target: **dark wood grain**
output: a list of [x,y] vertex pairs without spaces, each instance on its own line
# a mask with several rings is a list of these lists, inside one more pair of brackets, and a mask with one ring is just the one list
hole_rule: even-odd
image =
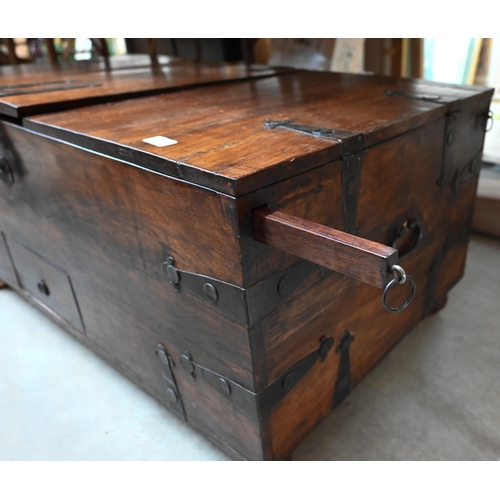
[[[233,81],[270,76],[285,70],[275,70],[267,68],[249,68],[241,64],[218,66],[191,62],[180,65],[152,66],[145,68],[122,69],[114,72],[100,71],[82,73],[76,72],[68,74],[69,78],[64,78],[64,72],[56,81],[40,82],[37,77],[31,78],[36,82],[30,82],[28,87],[21,87],[16,83],[10,83],[1,88],[0,97],[0,113],[17,118],[57,110],[68,109],[101,102],[108,102],[167,92],[176,89],[182,89],[212,84],[223,81]],[[18,84],[24,85],[28,82]]]
[[[149,56],[144,54],[126,54],[128,55],[114,56],[107,58],[100,57],[94,59],[75,61],[59,61],[55,64],[48,63],[26,64],[20,64],[15,66],[0,66],[0,79],[2,85],[39,82],[47,82],[61,77],[61,75],[79,74],[100,71],[114,71],[123,69],[140,68],[146,68],[151,66],[151,60]],[[172,64],[184,64],[182,59],[164,55],[159,55],[157,63],[161,65]]]
[[[416,80],[311,72],[295,72],[289,74],[228,85],[211,87],[209,91],[198,89],[180,94],[168,94],[27,119],[24,124],[30,128],[106,154],[162,171],[169,165],[182,178],[233,195],[241,195],[339,158],[342,154],[342,147],[338,142],[315,138],[280,128],[271,130],[264,127],[264,120],[292,120],[301,124],[362,133],[367,147],[396,136],[444,116],[451,101],[472,98],[479,93],[487,99],[491,97],[491,90],[447,86]],[[156,135],[163,135],[176,140],[177,144],[161,148],[144,143],[143,139]],[[410,95],[438,96],[442,99],[437,102],[387,95],[386,91],[403,91]]]
[[20,286],[40,301],[44,303],[57,314],[79,331],[85,334],[85,329],[71,279],[66,271],[55,266],[29,249],[10,238],[9,248]]
[[[139,269],[154,277],[161,276],[160,265],[169,255],[175,258],[178,269],[207,275],[238,285],[242,285],[240,254],[237,238],[237,224],[233,198],[196,186],[79,149],[55,140],[51,140],[12,124],[0,123],[0,132],[10,163],[15,171],[16,181],[11,188],[0,182],[2,208],[4,220],[15,227],[15,221],[23,213],[23,207],[29,206],[36,213],[24,224],[31,224],[32,240],[42,239],[44,230],[54,238],[64,239],[65,235],[73,234],[76,228],[81,235],[85,250],[103,258],[106,254],[130,268]],[[204,214],[210,214],[210,223],[204,220]],[[191,240],[196,234],[197,243],[194,247]],[[53,248],[57,252],[60,246],[54,241]],[[57,222],[58,227],[44,227]],[[214,239],[220,242],[214,246]]]
[[254,209],[264,206],[326,226],[341,230],[344,229],[342,186],[341,171],[342,163],[341,160],[329,163],[240,197],[236,199],[240,230],[240,240],[245,287],[249,287],[262,280],[301,261],[298,257],[275,249],[269,246],[256,241],[253,232],[252,213]]
[[[478,172],[472,161],[479,155],[484,137],[483,117],[491,90],[389,78],[298,72],[240,82],[216,82],[216,74],[235,77],[223,67],[202,68],[196,77],[192,66],[182,64],[154,76],[134,78],[134,68],[106,72],[91,65],[81,81],[106,80],[105,104],[25,119],[25,127],[5,121],[0,122],[0,152],[12,170],[14,182],[0,182],[0,278],[168,407],[156,346],[161,343],[169,354],[188,422],[237,459],[284,459],[333,407],[338,375],[340,341],[347,330],[355,337],[350,350],[351,388],[355,387],[421,318],[436,309],[463,274]],[[333,128],[364,136],[356,215],[350,234],[345,233],[344,175],[349,157],[342,143],[264,126],[267,118]],[[159,267],[171,255],[177,268],[239,289],[237,308],[263,312],[249,321],[234,320],[215,303],[190,291],[181,278],[179,291],[173,288]],[[391,246],[401,246],[400,263],[415,280],[418,290],[412,303],[398,315],[384,310],[381,289],[339,273],[326,270],[325,265],[382,287],[384,271],[398,253]],[[334,339],[334,346],[270,410],[260,393],[317,349],[323,337]],[[188,353],[196,363],[243,390],[252,403],[245,408],[200,374],[192,378],[179,359]],[[157,77],[173,84],[168,94],[120,102],[108,102],[116,97],[133,96],[132,88],[147,88]],[[289,289],[281,290],[280,282],[303,257],[317,263]],[[389,295],[389,305],[400,305],[410,293],[408,284],[394,286]],[[162,134],[179,142],[164,149],[143,143],[144,138]],[[450,114],[460,108],[456,123],[459,143],[446,144]],[[214,77],[213,85],[188,90],[179,84],[200,77]],[[37,281],[45,277],[55,293],[52,298],[37,293]],[[411,225],[419,228],[406,239],[397,235]],[[31,75],[46,85],[51,72]],[[67,96],[60,96],[67,105],[79,104]],[[76,320],[75,306],[80,310],[82,325]],[[12,260],[9,248],[17,250]],[[469,134],[472,141],[461,144]]]
[[392,277],[390,270],[398,261],[398,251],[394,248],[371,241],[278,211],[267,208],[260,208],[253,211],[253,227],[255,239],[272,247],[299,257],[340,273],[380,288],[384,287]]
[[[1,227],[9,243],[12,238],[69,273],[80,306],[87,335],[103,349],[111,353],[131,370],[137,370],[146,384],[151,383],[151,362],[156,359],[153,352],[158,333],[179,332],[195,355],[214,369],[233,378],[246,387],[253,388],[252,363],[247,329],[225,318],[210,304],[186,290],[175,292],[159,268],[167,256],[173,256],[179,269],[211,276],[226,281],[243,283],[237,233],[237,222],[232,199],[195,186],[84,151],[9,124],[2,124],[3,137],[8,140],[18,167],[17,181],[11,188],[0,182]],[[11,284],[13,275],[9,272],[0,278]],[[203,217],[210,214],[210,224]],[[220,245],[214,245],[214,237]]]

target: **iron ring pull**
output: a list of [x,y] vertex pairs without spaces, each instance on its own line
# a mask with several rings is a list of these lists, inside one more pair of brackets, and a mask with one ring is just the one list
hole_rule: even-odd
[[[407,275],[403,268],[398,265],[393,265],[391,268],[391,272],[394,277],[386,286],[384,290],[382,300],[384,308],[389,312],[393,313],[397,313],[405,309],[412,301],[415,295],[416,289],[416,285],[414,280],[411,276]],[[387,297],[390,290],[396,283],[403,284],[407,281],[409,281],[411,285],[410,295],[402,305],[396,308],[390,307],[387,302]]]

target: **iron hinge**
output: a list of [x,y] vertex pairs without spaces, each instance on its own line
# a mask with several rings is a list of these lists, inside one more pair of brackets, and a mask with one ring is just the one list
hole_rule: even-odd
[[398,91],[394,91],[386,90],[384,94],[391,97],[401,97],[428,102],[440,104],[445,104],[447,101],[440,96],[436,95],[417,93],[413,93],[402,91],[403,90]]
[[454,165],[451,165],[451,161],[450,148],[452,148],[455,142],[456,134],[456,124],[459,118],[461,111],[458,102],[454,108],[454,109],[449,110],[446,116],[444,144],[443,150],[442,169],[441,175],[438,181],[438,185],[441,190],[450,185],[454,173],[452,169]]
[[335,390],[333,407],[338,406],[350,393],[351,385],[350,355],[349,351],[351,343],[354,341],[354,336],[346,330],[335,352],[340,353],[340,358],[337,379]]
[[265,279],[246,289],[246,296],[248,305],[249,323],[254,324],[259,321],[278,307],[295,293],[299,293],[318,281],[334,273],[330,270],[308,261],[304,261],[273,275]]
[[282,128],[299,133],[321,139],[330,140],[342,144],[342,149],[343,155],[354,154],[364,149],[364,138],[363,134],[349,131],[330,128],[319,126],[313,126],[300,124],[296,123],[292,120],[265,120],[264,126],[269,129]]
[[325,360],[328,353],[331,349],[334,343],[334,338],[326,337],[321,340],[319,349],[313,352],[292,367],[257,394],[258,402],[258,406],[262,414],[269,415],[272,410],[298,383],[318,361],[321,363]]
[[356,234],[356,222],[357,208],[360,189],[363,157],[363,153],[358,153],[358,154],[345,157],[342,164],[342,184],[343,198],[344,220],[344,231],[352,234]]
[[323,338],[318,349],[297,363],[270,384],[257,393],[251,391],[222,375],[194,362],[192,355],[188,351],[180,356],[179,361],[187,376],[195,382],[202,380],[208,384],[225,397],[237,408],[245,414],[257,416],[268,415],[271,411],[297,384],[318,361],[323,362],[334,343],[333,338]]
[[469,162],[465,166],[461,168],[457,168],[451,182],[451,187],[454,193],[456,192],[462,183],[472,178],[476,177],[479,173],[481,169],[482,163],[482,150]]
[[195,382],[202,380],[214,388],[218,392],[228,399],[238,408],[243,412],[247,414],[255,414],[255,393],[247,389],[239,384],[220,374],[194,362],[192,355],[188,352],[184,352],[179,358],[180,365],[184,370],[189,378]]
[[225,316],[241,324],[250,325],[254,324],[271,312],[281,304],[298,289],[310,286],[317,281],[333,273],[333,272],[307,261],[294,265],[267,278],[246,289],[239,287],[235,285],[202,275],[181,270],[175,267],[173,258],[169,257],[161,266],[163,273],[167,278],[175,291],[181,292],[183,286],[208,303]]
[[175,267],[173,257],[168,257],[166,261],[162,263],[161,268],[164,274],[168,279],[173,289],[179,293],[184,286],[197,296],[212,305],[223,314],[241,323],[248,324],[248,312],[246,307],[245,290],[235,285],[225,282],[203,275],[181,270]]
[[155,352],[161,362],[162,370],[162,376],[166,399],[166,403],[169,409],[170,409],[183,420],[187,421],[184,408],[172,369],[173,362],[163,345],[158,344],[155,350]]

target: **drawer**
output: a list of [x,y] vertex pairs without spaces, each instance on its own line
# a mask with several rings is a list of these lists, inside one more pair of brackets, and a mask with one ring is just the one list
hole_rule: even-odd
[[27,292],[50,309],[54,313],[82,333],[85,333],[83,323],[74,289],[69,274],[25,246],[14,240],[10,240],[9,245],[13,261],[19,280],[20,286]]

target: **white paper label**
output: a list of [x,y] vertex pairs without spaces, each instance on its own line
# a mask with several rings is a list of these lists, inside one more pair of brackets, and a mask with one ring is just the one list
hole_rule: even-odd
[[156,136],[144,139],[143,138],[143,142],[150,144],[157,147],[163,147],[172,145],[177,144],[177,141],[163,136]]

